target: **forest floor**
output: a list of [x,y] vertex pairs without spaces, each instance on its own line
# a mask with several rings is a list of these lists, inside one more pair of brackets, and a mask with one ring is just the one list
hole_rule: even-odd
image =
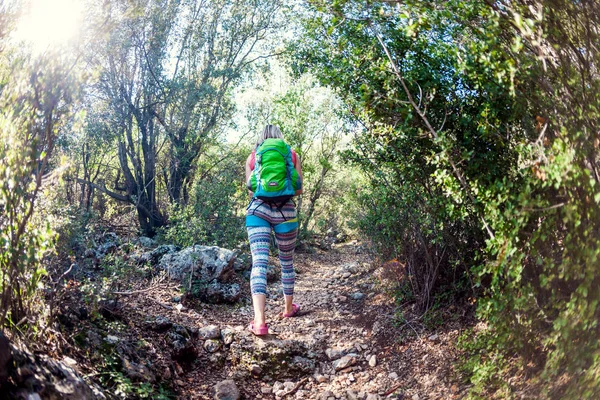
[[[302,309],[293,318],[279,318],[283,305],[280,281],[269,282],[267,312],[270,335],[263,337],[255,337],[246,329],[253,315],[248,280],[236,275],[242,289],[242,300],[236,305],[214,305],[202,303],[190,296],[183,295],[180,285],[170,281],[138,282],[126,286],[146,287],[138,291],[124,291],[113,301],[101,305],[104,324],[92,323],[92,318],[62,318],[68,327],[67,342],[76,345],[60,352],[68,355],[82,375],[98,376],[96,381],[103,387],[111,386],[113,393],[127,389],[130,397],[141,396],[139,392],[118,384],[115,371],[127,371],[125,382],[161,382],[179,399],[215,399],[215,384],[232,379],[245,399],[409,399],[450,399],[462,397],[467,389],[454,365],[461,352],[455,346],[462,331],[474,323],[470,306],[433,309],[423,317],[413,313],[411,304],[399,307],[387,282],[393,273],[371,258],[365,246],[353,241],[325,250],[314,249],[310,252],[297,252],[295,256],[296,278],[295,301]],[[64,298],[63,309],[78,313],[77,307],[82,304],[84,288],[73,283],[72,295]],[[101,358],[95,349],[109,347]],[[114,371],[105,368],[115,364]],[[103,380],[103,373],[111,377]]]

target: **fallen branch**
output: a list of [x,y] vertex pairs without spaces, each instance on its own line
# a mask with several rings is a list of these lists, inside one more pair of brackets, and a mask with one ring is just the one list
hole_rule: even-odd
[[173,310],[173,307],[169,305],[163,303],[153,298],[151,299],[158,304],[160,306],[168,310]]
[[308,381],[308,378],[303,378],[302,380],[298,382],[295,386],[286,392],[281,395],[282,398],[288,395],[292,394],[299,389],[302,385]]
[[393,393],[397,390],[402,387],[402,384],[397,384],[397,385],[393,387],[384,393],[384,397],[385,397]]
[[[162,286],[160,285],[154,285],[156,286],[151,286],[147,288],[138,290],[120,292],[120,291],[111,292],[112,294],[119,295],[130,295],[148,292],[149,291],[153,289],[159,288]],[[177,287],[166,287],[166,289],[174,289]]]

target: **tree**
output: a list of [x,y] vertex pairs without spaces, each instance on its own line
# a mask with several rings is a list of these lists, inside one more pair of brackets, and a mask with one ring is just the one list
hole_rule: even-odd
[[160,1],[149,0],[134,7],[122,2],[111,2],[106,12],[115,22],[109,30],[109,38],[104,49],[95,56],[103,71],[96,90],[105,102],[110,105],[110,115],[105,122],[108,129],[116,133],[119,160],[124,180],[123,195],[115,188],[110,190],[105,187],[100,189],[117,199],[136,205],[142,231],[149,235],[166,222],[164,206],[161,207],[157,187],[161,178],[166,189],[167,202],[183,203],[187,202],[187,188],[193,176],[195,163],[199,155],[211,145],[221,123],[228,115],[230,108],[229,97],[231,86],[245,74],[257,59],[268,56],[268,49],[258,49],[276,27],[274,18],[280,7],[279,2],[253,1],[217,2],[195,1]]
[[[285,92],[273,98],[272,121],[281,127],[282,132],[288,142],[298,153],[302,163],[303,175],[304,195],[298,199],[300,229],[301,235],[306,235],[310,224],[317,208],[317,203],[323,194],[330,195],[324,191],[326,186],[331,186],[334,180],[333,173],[338,162],[338,153],[343,147],[343,139],[351,128],[345,124],[344,111],[337,97],[330,91],[317,85],[313,77],[306,75],[297,78]],[[308,198],[308,204],[304,206],[303,198]]]

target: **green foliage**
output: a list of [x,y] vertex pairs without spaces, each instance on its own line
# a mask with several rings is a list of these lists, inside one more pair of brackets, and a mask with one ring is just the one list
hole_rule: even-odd
[[194,182],[191,191],[191,200],[187,206],[182,207],[176,206],[170,213],[169,226],[164,229],[161,235],[165,241],[184,247],[196,244],[213,245],[229,248],[235,247],[245,240],[244,217],[243,212],[246,206],[247,194],[244,183],[244,173],[245,157],[250,151],[246,149],[238,149],[230,148],[206,155],[199,162],[199,170],[204,171]]
[[[39,295],[46,271],[41,261],[54,244],[56,236],[48,220],[42,221],[36,214],[36,203],[43,188],[43,178],[53,179],[47,175],[51,172],[50,160],[57,134],[64,125],[70,114],[70,106],[74,92],[75,74],[70,75],[62,62],[52,59],[33,59],[17,54],[0,54],[0,63],[2,70],[0,95],[0,202],[0,327],[8,326],[12,328],[27,321],[27,317],[39,307]],[[45,73],[39,73],[43,65]]]
[[[444,153],[458,153],[476,163],[470,172],[478,178],[488,169],[502,170],[497,153],[481,153],[476,148],[493,146],[490,140],[475,134],[480,121],[463,119],[461,109],[480,104],[481,96],[466,97],[456,92],[456,88],[465,84],[454,71],[457,55],[447,38],[452,28],[429,27],[415,38],[405,32],[409,22],[405,16],[383,16],[378,8],[371,8],[351,2],[338,2],[331,10],[326,6],[316,9],[314,18],[306,22],[307,37],[296,46],[304,65],[309,65],[322,82],[336,88],[364,129],[354,142],[353,148],[344,153],[345,158],[367,175],[367,182],[351,190],[359,204],[355,218],[362,233],[372,240],[384,258],[399,258],[408,268],[407,276],[422,310],[426,310],[439,283],[451,283],[473,265],[484,239],[473,204],[468,204],[457,180],[453,175]],[[387,55],[378,42],[376,32],[384,35],[390,51],[403,61],[405,78],[413,90],[419,93],[419,102],[426,108],[430,122],[443,128],[443,134],[436,141],[424,133],[424,123],[416,115],[398,86],[397,78],[389,72]],[[344,14],[343,24],[339,18],[338,11]]]
[[[409,281],[424,310],[432,305],[428,298],[444,283],[453,283],[456,275],[474,281],[479,288],[478,315],[486,324],[476,332],[472,349],[475,358],[468,363],[476,387],[487,390],[500,389],[495,396],[510,397],[510,385],[500,383],[516,355],[523,368],[531,368],[544,386],[544,397],[596,398],[600,391],[600,352],[598,323],[600,295],[597,268],[600,255],[599,132],[600,80],[596,71],[600,58],[597,47],[600,10],[595,3],[514,1],[499,3],[475,1],[376,3],[337,1],[328,3],[313,2],[304,23],[305,36],[296,43],[297,71],[311,70],[323,83],[336,88],[365,129],[345,157],[363,170],[369,182],[357,190],[357,199],[364,209],[358,216],[358,225],[386,257],[396,257],[407,265]],[[557,377],[562,375],[564,387],[559,387]]]

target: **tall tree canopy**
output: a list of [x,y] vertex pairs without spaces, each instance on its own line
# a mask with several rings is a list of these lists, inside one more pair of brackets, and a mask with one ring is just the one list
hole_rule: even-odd
[[146,234],[153,235],[156,228],[164,225],[166,216],[158,188],[163,184],[166,203],[187,203],[188,189],[193,177],[196,159],[213,143],[224,122],[231,114],[230,92],[233,84],[249,72],[254,62],[270,55],[270,36],[276,34],[279,23],[276,18],[281,6],[278,2],[244,1],[147,1],[139,3],[109,2],[103,8],[101,14],[109,28],[106,40],[91,56],[92,62],[100,68],[100,78],[94,90],[103,125],[93,127],[106,131],[104,149],[116,146],[120,172],[114,188],[99,187],[106,193],[117,199],[131,203],[137,208],[141,227]]

